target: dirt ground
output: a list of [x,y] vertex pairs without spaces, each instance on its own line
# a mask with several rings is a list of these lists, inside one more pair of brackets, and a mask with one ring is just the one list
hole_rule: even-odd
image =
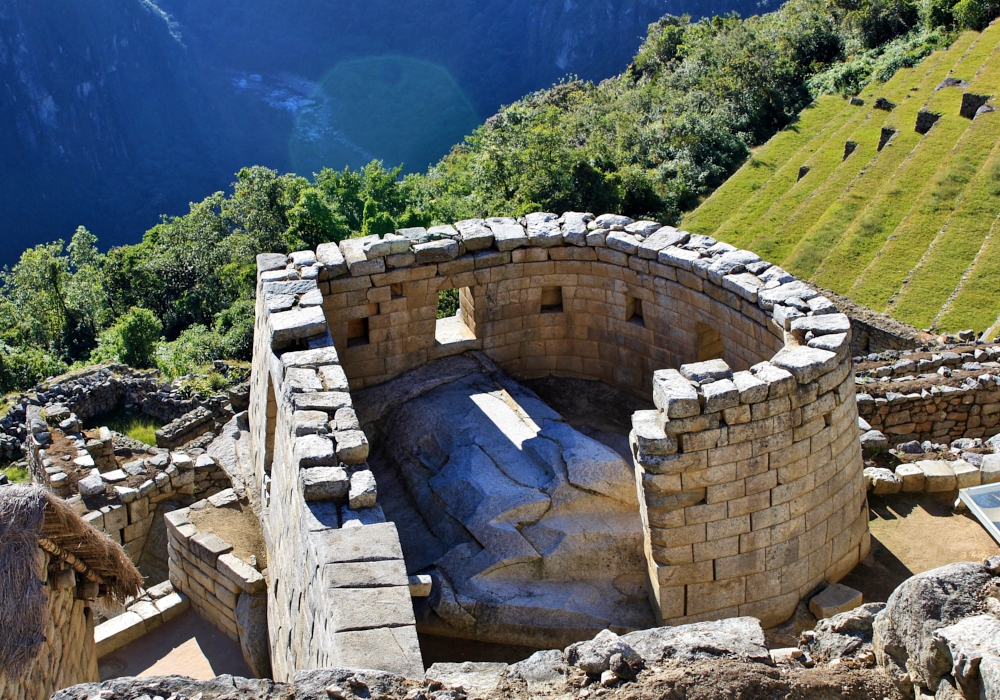
[[130,676],[153,676],[177,674],[200,680],[207,680],[223,673],[252,678],[252,673],[243,658],[240,646],[193,611],[188,610],[139,639],[99,660],[99,672],[101,680]]
[[190,514],[191,522],[202,532],[212,532],[225,541],[233,545],[233,555],[248,562],[251,556],[256,556],[259,571],[267,567],[266,552],[259,522],[249,506],[244,507],[241,503],[235,502],[222,508],[217,508],[210,504],[201,510],[192,510]]
[[974,517],[967,512],[955,513],[952,506],[957,498],[957,492],[932,494],[901,494],[869,497],[872,548],[869,556],[851,571],[841,583],[862,591],[866,602],[884,601],[901,582],[912,575],[950,563],[964,561],[977,561],[1000,553],[1000,547]]

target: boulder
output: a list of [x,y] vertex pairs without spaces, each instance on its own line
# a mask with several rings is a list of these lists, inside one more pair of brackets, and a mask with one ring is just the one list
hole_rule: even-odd
[[565,657],[570,664],[578,667],[585,672],[591,675],[598,675],[610,669],[611,658],[618,654],[626,663],[638,666],[643,660],[641,656],[619,636],[609,630],[603,630],[590,641],[579,642],[569,646],[565,651]]
[[883,611],[878,614],[873,625],[873,647],[879,665],[887,669],[901,691],[912,697],[911,683],[935,691],[939,679],[950,671],[950,666],[938,649],[934,637],[934,631],[980,612],[982,589],[993,577],[983,564],[966,562],[951,564],[918,574],[904,581],[890,596]]
[[826,663],[839,659],[854,659],[872,650],[872,628],[876,615],[884,609],[886,603],[869,603],[820,621],[813,630],[806,631],[801,636],[799,648],[816,661]]
[[528,658],[509,667],[507,671],[508,676],[519,677],[527,683],[529,688],[539,685],[554,683],[564,680],[568,672],[568,666],[563,652],[559,650],[537,651]]
[[253,595],[243,593],[239,596],[235,609],[235,614],[240,643],[244,659],[255,676],[262,678],[271,676],[270,651],[267,618],[267,594]]
[[984,657],[1000,658],[1000,620],[992,616],[983,614],[965,618],[952,625],[937,629],[934,633],[934,649],[939,658],[934,667],[946,667],[945,673],[950,673],[961,689],[965,698],[1000,698],[1000,689],[993,674],[987,674],[986,678],[980,678],[980,667]]
[[888,450],[889,444],[887,437],[880,431],[870,429],[860,436],[863,451],[866,456],[870,456],[874,454]]
[[670,661],[685,663],[722,657],[754,662],[769,663],[770,657],[767,647],[764,633],[759,620],[753,617],[737,617],[714,621],[636,631],[625,635],[621,639],[639,654],[647,665],[664,663]]

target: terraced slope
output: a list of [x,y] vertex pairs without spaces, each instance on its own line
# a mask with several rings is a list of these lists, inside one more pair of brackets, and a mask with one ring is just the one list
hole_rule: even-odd
[[[798,275],[908,323],[940,331],[982,330],[995,324],[1000,314],[1000,165],[1000,112],[986,112],[969,119],[960,115],[964,93],[1000,96],[1000,26],[999,22],[980,33],[966,32],[947,50],[935,52],[914,68],[900,70],[889,82],[873,84],[860,95],[861,105],[833,96],[820,97],[793,125],[776,135],[703,204],[684,218],[683,227],[750,249]],[[930,128],[915,129],[927,113],[940,115]],[[879,109],[881,99],[892,103],[889,109]]]

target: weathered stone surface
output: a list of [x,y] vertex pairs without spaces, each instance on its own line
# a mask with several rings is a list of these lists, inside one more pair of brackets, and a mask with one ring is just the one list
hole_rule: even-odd
[[349,507],[354,510],[374,507],[377,500],[377,489],[375,477],[370,470],[364,469],[353,473],[350,478],[349,501]]
[[498,685],[502,676],[509,666],[505,663],[499,662],[478,662],[444,663],[439,662],[432,665],[425,673],[425,679],[441,682],[446,685],[460,685],[469,697],[484,697],[498,690]]
[[887,451],[889,447],[889,442],[887,437],[881,431],[868,429],[860,438],[863,451],[868,456],[881,452]]
[[884,609],[886,603],[868,603],[835,615],[827,619],[821,619],[814,629],[802,633],[800,648],[817,662],[826,663],[838,659],[854,659],[872,650],[872,628],[876,615]]
[[785,347],[778,351],[771,360],[772,365],[788,370],[800,384],[807,384],[836,367],[838,360],[836,353],[805,346]]
[[934,636],[935,631],[979,612],[981,605],[981,590],[993,577],[981,563],[956,563],[918,574],[904,581],[890,596],[885,608],[876,618],[873,627],[873,646],[879,665],[885,667],[902,689],[910,682],[936,691],[938,679],[950,671],[950,665],[937,648]]
[[685,378],[698,383],[713,382],[725,379],[731,379],[733,375],[731,368],[724,360],[718,359],[686,364],[681,366],[679,371]]
[[880,495],[898,493],[902,487],[902,480],[897,477],[890,469],[883,468],[868,467],[864,469],[864,475],[867,485],[876,495]]
[[925,490],[929,492],[941,492],[955,490],[957,483],[954,471],[948,461],[940,460],[924,460],[913,463],[923,472],[925,479]]
[[648,665],[670,661],[686,663],[721,657],[768,663],[770,659],[763,630],[758,619],[751,617],[736,617],[716,621],[642,630],[624,635],[621,639],[637,652]]
[[[443,573],[430,604],[440,618],[461,629],[481,622],[484,632],[518,644],[519,631],[562,640],[551,631],[572,626],[596,632],[609,626],[644,627],[653,624],[645,594],[627,596],[614,586],[619,577],[644,581],[646,576],[634,473],[617,452],[568,426],[535,395],[499,374],[450,372],[447,367],[468,362],[468,357],[438,359],[445,382],[424,382],[426,367],[371,389],[358,392],[358,406],[371,416],[369,405],[382,405],[373,421],[387,445],[388,463],[380,463],[378,454],[369,460],[379,484],[379,500],[388,519],[411,524],[399,532],[410,564],[417,570],[434,563]],[[478,601],[474,618],[457,601]],[[559,591],[579,591],[569,598]]]
[[925,486],[925,477],[923,471],[917,466],[913,464],[900,464],[895,471],[895,475],[902,483],[901,492],[920,492],[924,490]]
[[526,659],[511,666],[508,670],[508,675],[523,678],[530,687],[556,683],[565,679],[568,669],[564,654],[561,650],[547,650],[536,652]]
[[347,497],[350,486],[350,481],[345,470],[340,467],[314,467],[300,470],[300,479],[303,491],[303,495],[306,501],[342,500]]
[[653,397],[655,406],[664,412],[669,419],[682,418],[697,415],[700,411],[700,405],[697,391],[690,381],[676,370],[666,369],[654,371],[653,380]]
[[[176,698],[200,697],[204,700],[291,700],[296,695],[290,685],[275,682],[269,679],[247,679],[224,674],[209,680],[195,680],[181,675],[147,677],[124,677],[103,682],[77,685],[56,692],[52,697],[56,700],[91,700],[96,697],[105,700],[134,700],[145,697]],[[323,695],[307,696],[318,700],[326,700],[325,691]]]
[[984,456],[981,468],[981,479],[983,484],[995,483],[1000,481],[1000,454],[993,454]]
[[1000,658],[1000,620],[993,616],[984,614],[965,618],[949,626],[938,628],[934,633],[935,649],[941,658],[934,664],[934,668],[947,668],[959,685],[965,698],[997,698],[1000,694],[1000,686],[995,685],[997,680],[992,674],[988,673],[981,677],[980,671],[983,660],[988,657]]
[[275,313],[268,316],[272,346],[280,347],[289,343],[321,334],[326,331],[326,318],[322,308],[316,307],[306,308]]
[[234,611],[238,630],[239,638],[244,660],[257,677],[266,677],[271,674],[270,655],[270,648],[267,621],[267,600],[266,595],[251,595],[243,592],[239,597]]
[[569,663],[578,667],[588,674],[598,675],[609,669],[612,656],[618,654],[627,662],[638,664],[642,661],[642,657],[626,642],[616,634],[608,630],[603,630],[592,639],[588,641],[575,643],[564,650],[565,657]]
[[501,251],[509,251],[527,244],[527,236],[522,226],[513,219],[509,218],[488,218],[486,223],[493,233],[496,247]]

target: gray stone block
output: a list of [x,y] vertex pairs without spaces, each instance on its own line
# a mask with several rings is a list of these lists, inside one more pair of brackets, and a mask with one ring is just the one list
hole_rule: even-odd
[[352,473],[350,480],[349,505],[352,510],[368,508],[375,506],[377,499],[377,488],[374,476],[370,470],[366,469]]
[[405,562],[401,560],[383,560],[377,561],[332,563],[325,566],[323,570],[323,581],[327,587],[336,589],[347,588],[367,588],[391,586],[409,586]]
[[835,353],[806,346],[786,347],[777,352],[770,362],[774,365],[790,372],[800,384],[806,384],[835,368],[839,362]]
[[668,418],[682,418],[696,415],[700,413],[700,404],[696,388],[678,370],[668,369],[654,371],[653,379],[653,396],[656,407],[664,412]]
[[331,628],[335,632],[398,627],[409,624],[415,624],[412,602],[408,585],[375,588],[341,588],[336,591],[331,608]]
[[300,470],[300,481],[302,485],[304,500],[309,501],[340,500],[347,497],[350,486],[350,481],[345,470],[340,467],[314,467]]

